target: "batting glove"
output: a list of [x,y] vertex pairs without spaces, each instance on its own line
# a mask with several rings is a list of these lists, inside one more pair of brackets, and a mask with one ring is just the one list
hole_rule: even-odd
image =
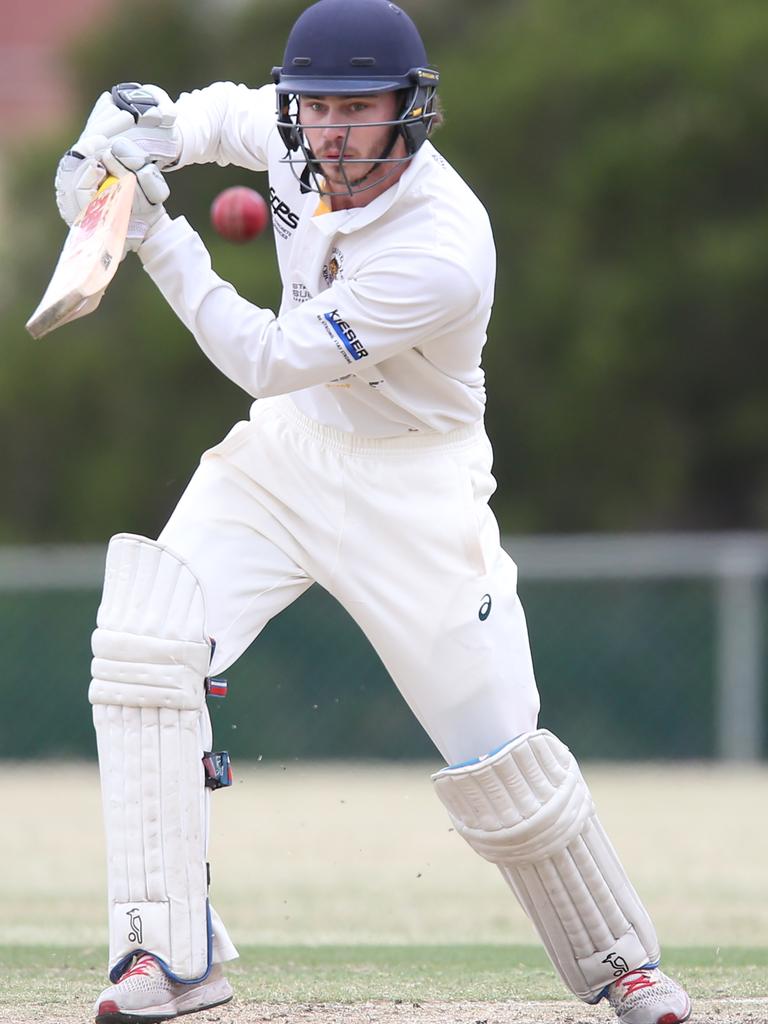
[[55,177],[55,192],[57,207],[62,218],[69,227],[93,197],[107,173],[99,158],[109,145],[107,137],[103,135],[94,135],[80,139],[77,147],[70,150],[63,156],[58,165]]
[[110,149],[103,153],[102,161],[108,172],[119,178],[131,174],[135,175],[137,182],[129,224],[124,254],[129,250],[136,251],[151,231],[166,214],[163,204],[170,194],[170,190],[163,176],[157,166],[149,160],[144,149],[131,139],[121,137],[114,140]]
[[[118,133],[133,140],[145,150],[149,158],[164,171],[175,165],[181,155],[182,139],[176,124],[176,107],[167,92],[155,85],[140,85],[136,83],[121,83],[112,88],[110,96],[113,105],[122,113],[128,113],[135,124]],[[96,127],[98,133],[107,134],[103,128]]]
[[165,91],[154,85],[143,86],[136,83],[121,83],[100,96],[89,116],[81,136],[60,161],[55,175],[55,189],[57,206],[64,221],[70,225],[93,197],[107,174],[99,158],[115,137],[130,139],[142,148],[149,159],[165,170],[177,162],[181,151],[181,136],[175,125],[176,114],[173,102]]
[[[104,135],[110,140],[118,136],[130,137],[143,148],[151,160],[164,170],[177,162],[181,152],[181,136],[175,124],[176,118],[176,107],[167,92],[155,85],[141,85],[137,83],[120,83],[100,96],[89,116],[79,141],[94,135]],[[77,142],[73,149],[80,149]]]

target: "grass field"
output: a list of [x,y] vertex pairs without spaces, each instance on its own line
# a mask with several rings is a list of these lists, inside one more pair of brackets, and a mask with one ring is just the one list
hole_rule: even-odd
[[[526,919],[492,867],[478,858],[454,833],[428,782],[429,765],[312,765],[290,763],[241,767],[232,790],[215,794],[211,843],[212,897],[243,954],[231,969],[237,1000],[198,1019],[222,1024],[303,1019],[316,1024],[406,1021],[411,1022],[596,1024],[613,1018],[605,1006],[587,1007],[567,996],[542,953]],[[687,983],[695,999],[694,1021],[728,1024],[768,1024],[768,824],[765,813],[768,769],[590,765],[585,768],[603,818],[635,883],[652,912],[665,949],[665,965]],[[103,845],[95,766],[31,765],[4,768],[6,823],[0,855],[0,893],[4,926],[0,943],[0,1021],[14,1024],[72,1024],[89,1020],[92,1001],[102,984],[105,954]]]

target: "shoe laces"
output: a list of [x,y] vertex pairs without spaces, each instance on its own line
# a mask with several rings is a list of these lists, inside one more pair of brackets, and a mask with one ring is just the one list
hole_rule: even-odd
[[150,976],[157,967],[154,957],[148,954],[142,954],[137,959],[133,966],[119,978],[121,983],[129,978],[140,976]]
[[658,982],[651,975],[649,971],[637,970],[629,973],[615,983],[616,987],[624,989],[626,995],[630,995],[638,990],[655,986]]

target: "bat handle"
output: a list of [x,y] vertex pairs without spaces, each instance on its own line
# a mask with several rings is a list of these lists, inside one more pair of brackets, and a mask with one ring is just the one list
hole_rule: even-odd
[[97,191],[100,192],[118,183],[119,179],[113,175],[108,175],[104,180],[99,187]]

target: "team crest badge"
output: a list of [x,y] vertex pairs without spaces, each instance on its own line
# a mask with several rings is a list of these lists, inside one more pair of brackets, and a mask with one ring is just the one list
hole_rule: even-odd
[[323,279],[329,288],[337,278],[343,278],[343,253],[335,246],[331,251],[327,263],[323,265],[322,272]]

